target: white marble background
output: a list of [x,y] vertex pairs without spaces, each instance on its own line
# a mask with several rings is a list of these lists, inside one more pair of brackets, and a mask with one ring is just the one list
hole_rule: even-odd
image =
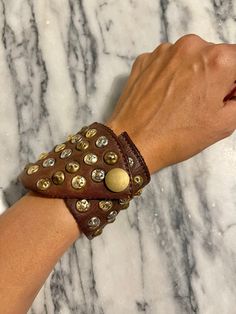
[[[175,41],[180,35],[195,32],[210,41],[236,42],[236,1],[210,0],[110,0],[0,0],[0,163],[0,212],[21,196],[24,191],[15,179],[19,171],[28,160],[35,160],[39,153],[64,139],[65,135],[80,128],[83,124],[98,120],[103,121],[114,106],[135,57],[142,52],[153,50],[161,41]],[[229,138],[216,144],[190,160],[163,170],[155,175],[142,197],[127,211],[119,215],[116,223],[106,229],[103,235],[90,242],[82,237],[60,260],[37,297],[29,313],[34,314],[52,313],[71,314],[133,314],[137,313],[158,314],[236,314],[236,154],[235,133]]]

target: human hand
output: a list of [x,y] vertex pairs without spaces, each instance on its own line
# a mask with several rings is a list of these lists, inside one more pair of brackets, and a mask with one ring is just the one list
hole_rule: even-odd
[[169,165],[188,159],[212,144],[232,134],[236,126],[236,102],[227,97],[235,86],[234,82],[236,78],[236,45],[230,44],[212,44],[195,35],[185,35],[174,44],[166,43],[160,45],[151,53],[144,53],[135,60],[128,81],[113,113],[107,124],[118,134],[126,130],[141,152],[148,166],[151,173]]

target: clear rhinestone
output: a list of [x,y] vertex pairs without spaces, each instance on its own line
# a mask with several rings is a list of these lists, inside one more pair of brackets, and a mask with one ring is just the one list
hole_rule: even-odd
[[71,143],[75,143],[79,142],[83,140],[83,138],[81,134],[76,134],[72,136],[70,140]]
[[97,228],[100,224],[100,220],[99,218],[95,216],[96,217],[92,217],[88,222],[88,226],[92,229],[93,229]]
[[90,206],[90,202],[88,200],[84,199],[80,200],[79,199],[76,203],[76,209],[80,212],[84,212],[88,211],[88,210]]
[[108,145],[108,140],[106,136],[100,136],[96,141],[96,146],[100,148],[104,147]]
[[103,211],[107,211],[111,209],[113,205],[112,201],[111,201],[101,200],[103,201],[99,201],[99,208],[103,210]]
[[90,138],[96,135],[97,131],[94,127],[93,129],[88,129],[85,135],[87,138]]
[[31,165],[27,170],[27,174],[30,175],[37,172],[39,169],[39,165]]
[[68,157],[72,154],[72,150],[70,149],[65,149],[61,152],[60,157],[61,158],[63,159]]
[[128,157],[128,161],[130,166],[133,167],[134,163],[134,161],[132,157]]
[[116,216],[117,216],[118,212],[114,210],[115,211],[112,211],[108,214],[107,219],[108,222],[113,222],[114,221]]
[[78,176],[73,177],[72,182],[72,187],[76,189],[80,189],[84,187],[86,184],[86,179],[82,176],[76,175]]
[[49,158],[45,160],[44,159],[43,166],[44,167],[50,167],[54,166],[55,162],[55,159],[53,158]]
[[84,162],[88,165],[92,165],[96,163],[98,159],[98,158],[95,154],[91,153],[89,153],[85,155],[84,158]]
[[92,171],[92,180],[96,182],[102,182],[100,181],[104,180],[105,176],[105,171],[101,169],[96,169]]

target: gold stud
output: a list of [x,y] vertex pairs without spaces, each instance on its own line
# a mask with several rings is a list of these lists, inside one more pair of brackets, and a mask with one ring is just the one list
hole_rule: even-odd
[[42,191],[46,190],[50,187],[51,183],[51,182],[48,178],[45,178],[41,179],[37,181],[37,188]]
[[138,196],[140,196],[141,195],[143,190],[141,189],[140,189],[133,195]]
[[80,131],[79,132],[79,133],[84,134],[86,132],[88,132],[86,131],[90,128],[87,126],[83,126],[85,127],[82,127]]
[[104,229],[100,228],[98,229],[94,232],[92,236],[95,237],[102,234],[103,230]]
[[78,144],[77,142],[76,148],[77,150],[84,151],[89,147],[89,142],[85,140],[82,141],[81,140]]
[[27,170],[27,174],[30,175],[37,172],[39,169],[39,165],[31,165]]
[[90,207],[90,202],[88,200],[84,199],[80,200],[79,199],[76,203],[76,208],[78,211],[84,213],[82,212],[87,212]]
[[70,141],[74,135],[73,134],[69,134],[67,137],[67,141]]
[[53,183],[57,185],[59,185],[63,183],[65,179],[65,175],[64,175],[63,171],[58,171],[56,172],[55,172],[52,178]]
[[69,162],[66,166],[66,168],[67,172],[72,173],[74,173],[78,171],[80,167],[79,163],[76,161],[73,161]]
[[91,129],[87,130],[86,134],[84,135],[88,138],[91,138],[96,135],[97,131],[94,127],[93,129]]
[[75,189],[79,189],[83,188],[86,184],[86,179],[82,176],[76,175],[78,176],[73,177],[72,182],[72,187]]
[[138,185],[139,186],[141,186],[143,184],[143,180],[142,176],[138,175],[133,178],[134,183]]
[[67,144],[61,143],[63,144],[58,144],[54,149],[55,152],[59,152],[65,149],[66,145]]
[[48,155],[48,153],[47,152],[43,152],[39,155],[38,159],[41,160],[45,159]]
[[72,136],[71,137],[70,142],[73,144],[77,142],[79,142],[83,140],[83,138],[81,134],[76,134]]
[[127,209],[129,207],[130,199],[128,198],[126,199],[121,199],[120,198],[119,203],[122,207],[122,209]]
[[101,200],[103,201],[99,201],[99,208],[103,210],[103,211],[107,211],[111,209],[113,205],[112,201],[111,201]]
[[114,192],[120,192],[125,190],[129,185],[130,180],[129,176],[127,172],[121,168],[114,168],[109,171],[108,172],[105,177],[105,183],[108,189]]
[[104,160],[107,164],[111,165],[116,163],[118,160],[118,156],[115,152],[109,151],[111,152],[107,152],[104,156]]
[[96,155],[92,153],[89,153],[85,155],[84,158],[84,162],[88,165],[92,165],[96,163],[98,159],[97,155]]

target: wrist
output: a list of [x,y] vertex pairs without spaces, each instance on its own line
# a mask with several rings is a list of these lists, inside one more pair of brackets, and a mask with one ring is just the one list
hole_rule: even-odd
[[[143,135],[143,131],[141,130],[136,130],[131,126],[128,128],[123,127],[122,124],[118,124],[115,120],[111,120],[106,123],[107,126],[113,130],[116,135],[118,135],[125,131],[127,132],[133,142],[140,152],[145,161],[146,164],[151,174],[164,168],[164,163],[160,156],[155,153],[156,149],[154,150],[151,144],[153,140],[150,140],[150,144],[147,145],[147,140],[146,136]],[[155,144],[155,149],[156,147],[156,142]]]

